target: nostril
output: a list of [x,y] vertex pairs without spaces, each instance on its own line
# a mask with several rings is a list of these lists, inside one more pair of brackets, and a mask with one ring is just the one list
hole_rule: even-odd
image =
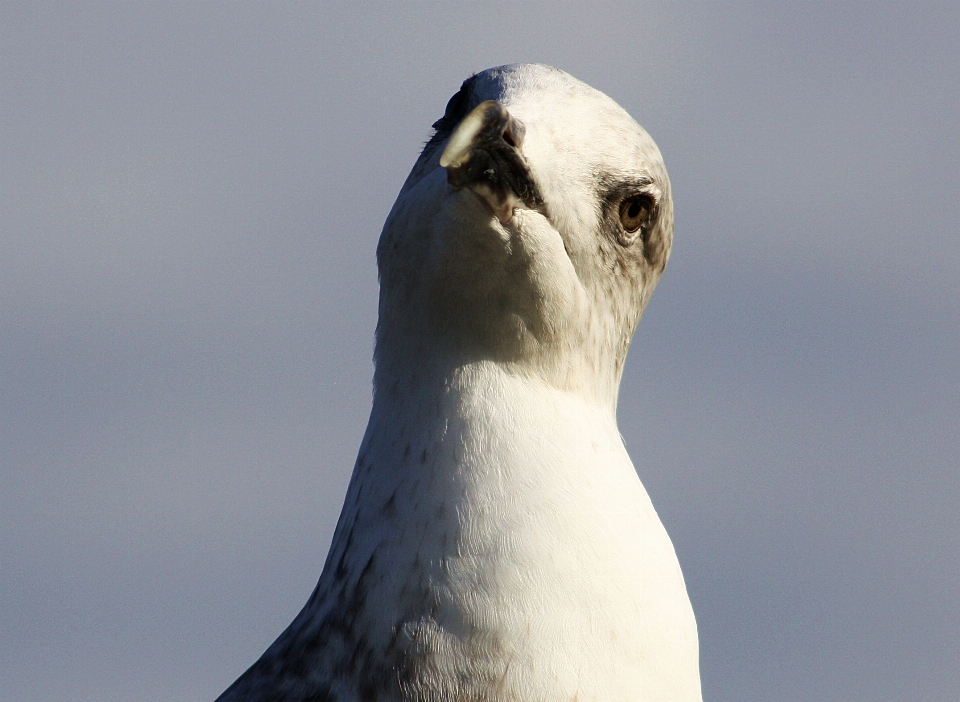
[[502,139],[510,146],[516,149],[520,148],[524,140],[525,130],[524,124],[507,113],[505,114],[506,120],[502,133]]

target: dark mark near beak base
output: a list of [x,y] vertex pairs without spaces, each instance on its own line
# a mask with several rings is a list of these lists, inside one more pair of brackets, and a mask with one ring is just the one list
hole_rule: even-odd
[[525,130],[524,125],[510,114],[501,103],[490,100],[479,104],[462,120],[450,137],[439,164],[446,168],[448,182],[455,188],[469,188],[483,199],[503,224],[511,220],[515,207],[523,207],[546,214],[545,204],[521,151]]

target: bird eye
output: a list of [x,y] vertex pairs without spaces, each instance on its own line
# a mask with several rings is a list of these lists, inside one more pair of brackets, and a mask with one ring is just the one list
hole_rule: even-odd
[[648,221],[653,205],[653,198],[646,194],[638,194],[625,199],[621,202],[619,211],[620,215],[620,222],[625,232],[629,234],[635,233]]

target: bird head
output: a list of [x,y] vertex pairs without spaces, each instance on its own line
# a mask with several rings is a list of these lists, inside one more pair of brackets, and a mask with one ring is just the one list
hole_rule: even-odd
[[673,211],[669,180],[658,148],[644,130],[612,99],[560,70],[542,65],[514,65],[490,69],[468,78],[453,97],[405,183],[386,222],[378,248],[381,293],[376,355],[379,374],[414,359],[432,358],[452,366],[485,360],[501,363],[555,385],[615,403],[623,363],[636,326],[669,258],[673,232]]

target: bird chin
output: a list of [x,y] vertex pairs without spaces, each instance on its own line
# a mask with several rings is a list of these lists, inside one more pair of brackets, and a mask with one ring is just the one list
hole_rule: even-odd
[[525,204],[512,190],[498,191],[481,182],[477,182],[469,185],[467,189],[478,197],[502,225],[506,226],[514,220],[515,209],[525,208]]

